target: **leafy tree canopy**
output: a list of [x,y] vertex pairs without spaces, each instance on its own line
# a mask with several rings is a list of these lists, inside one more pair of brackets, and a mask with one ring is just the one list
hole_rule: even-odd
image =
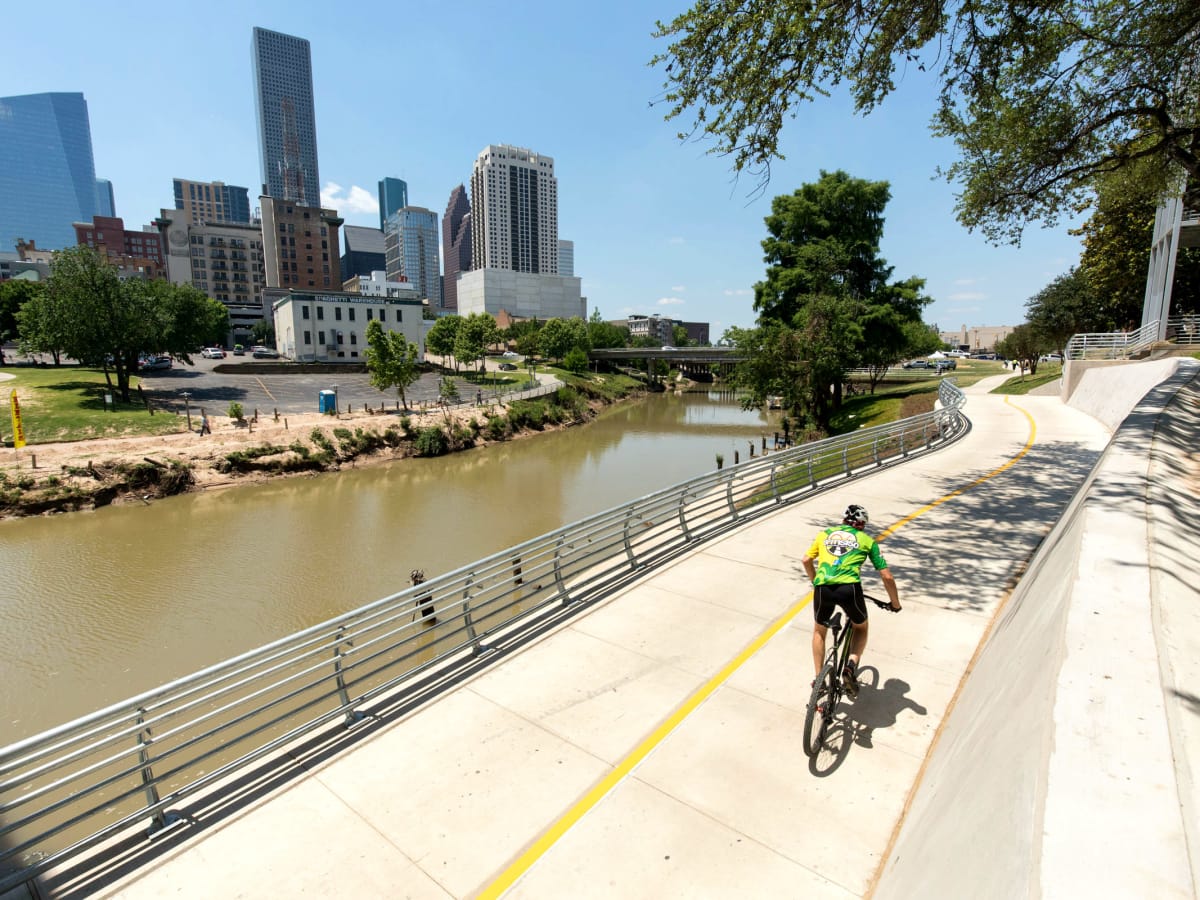
[[691,114],[693,123],[682,139],[698,133],[716,140],[713,152],[731,155],[736,173],[748,168],[768,180],[771,160],[781,158],[779,138],[785,119],[796,115],[796,107],[847,84],[857,111],[867,114],[886,100],[900,77],[935,79],[940,100],[931,125],[934,134],[954,139],[961,156],[943,175],[960,188],[957,216],[969,228],[980,228],[993,241],[1019,241],[1024,224],[1036,220],[1051,224],[1083,203],[1091,178],[1123,169],[1141,158],[1154,161],[1148,173],[1156,197],[1177,190],[1179,175],[1185,172],[1200,186],[1200,105],[1197,101],[1196,48],[1200,40],[1200,4],[1192,0],[1057,0],[1051,3],[996,0],[700,0],[668,24],[659,22],[654,36],[672,43],[650,63],[665,66],[664,96],[668,120]]
[[454,355],[457,334],[463,320],[460,316],[445,316],[438,319],[426,335],[426,351],[444,358]]
[[1074,334],[1101,330],[1103,319],[1099,303],[1088,280],[1080,270],[1073,268],[1066,274],[1058,277],[1026,302],[1027,322],[1044,342],[1061,353],[1070,339]]
[[402,333],[385,330],[379,321],[373,320],[367,324],[366,335],[367,344],[366,355],[367,368],[372,385],[382,391],[395,387],[404,407],[407,411],[406,389],[420,377],[417,365],[419,350],[416,345],[408,341]]

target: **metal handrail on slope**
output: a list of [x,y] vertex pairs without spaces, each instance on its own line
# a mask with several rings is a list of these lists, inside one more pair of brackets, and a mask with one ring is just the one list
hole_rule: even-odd
[[897,422],[762,456],[692,479],[568,525],[348,613],[45,732],[0,749],[0,894],[111,839],[135,837],[138,829],[156,831],[180,819],[171,809],[204,791],[219,794],[222,780],[317,730],[354,725],[372,701],[425,697],[430,680],[452,678],[492,649],[518,646],[538,624],[548,622],[566,606],[598,600],[614,587],[739,524],[753,520],[832,485],[947,444],[967,432],[963,394],[950,379],[939,386],[940,409]]
[[1066,360],[1099,359],[1125,359],[1144,349],[1148,349],[1157,339],[1159,321],[1155,320],[1132,332],[1083,333],[1072,336],[1065,347],[1064,354]]

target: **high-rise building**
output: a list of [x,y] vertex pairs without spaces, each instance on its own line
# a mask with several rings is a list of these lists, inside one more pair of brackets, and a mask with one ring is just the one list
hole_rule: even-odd
[[163,223],[168,255],[169,278],[175,284],[190,284],[226,306],[230,317],[229,343],[249,343],[252,328],[257,321],[271,318],[270,308],[263,305],[262,290],[266,287],[261,224],[219,223],[190,223],[177,210],[163,209],[159,222]]
[[116,217],[115,206],[115,201],[112,183],[106,179],[97,179],[96,183],[97,197],[97,208],[96,215],[111,217]]
[[231,223],[250,224],[251,218],[247,188],[225,184],[221,181],[200,182],[177,178],[173,180],[174,203],[175,209],[182,212],[182,216],[175,216],[190,224],[216,223]]
[[36,243],[40,249],[60,249],[75,244],[74,221],[90,221],[97,213],[97,189],[87,104],[82,93],[44,93],[0,98],[0,249],[11,250],[18,240]]
[[400,179],[392,177],[386,177],[378,182],[378,194],[380,225],[380,230],[382,231],[388,217],[404,207],[408,206],[408,190],[406,182]]
[[471,238],[470,205],[465,187],[460,184],[451,193],[442,222],[442,244],[444,259],[443,305],[448,310],[457,310],[457,282],[459,274],[471,269]]
[[553,159],[528,150],[507,145],[489,145],[477,156],[471,180],[472,269],[500,269],[537,274],[558,274],[557,180],[555,176]]
[[341,237],[343,251],[340,261],[340,276],[343,284],[353,277],[360,276],[370,277],[374,271],[385,271],[386,266],[384,234],[380,229],[358,226],[347,225],[342,228]]
[[122,277],[139,277],[150,279],[165,277],[167,270],[162,234],[153,227],[148,227],[140,231],[126,231],[122,218],[95,216],[91,221],[73,223],[77,244],[88,246],[104,256],[121,271]]
[[407,206],[392,214],[385,223],[384,234],[386,271],[389,282],[406,280],[418,286],[419,296],[430,301],[431,306],[441,306],[440,285],[440,270],[437,215],[433,211],[419,207]]
[[319,206],[320,181],[319,177],[310,45],[308,40],[255,26],[253,30],[253,69],[263,191],[267,196],[291,201],[302,206]]
[[574,276],[574,245],[573,241],[563,240],[558,240],[558,274],[565,276]]
[[337,291],[341,289],[340,270],[339,230],[343,223],[335,210],[304,206],[296,202],[260,196],[262,220],[263,253],[267,287],[275,288],[304,288]]

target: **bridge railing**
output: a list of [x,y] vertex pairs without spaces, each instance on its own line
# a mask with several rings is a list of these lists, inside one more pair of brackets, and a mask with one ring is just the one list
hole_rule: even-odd
[[688,550],[725,531],[839,483],[946,445],[967,432],[963,393],[948,379],[939,386],[940,409],[895,423],[760,456],[669,487],[517,545],[469,565],[0,750],[0,894],[53,867],[77,861],[104,842],[128,840],[188,820],[174,809],[205,794],[220,796],[223,780],[314,732],[352,726],[367,716],[373,703],[417,702],[494,650],[517,647],[532,631]]

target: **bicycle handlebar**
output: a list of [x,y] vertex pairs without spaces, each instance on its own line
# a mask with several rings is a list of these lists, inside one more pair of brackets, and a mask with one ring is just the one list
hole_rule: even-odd
[[885,610],[892,613],[897,613],[901,611],[893,608],[889,602],[882,601],[873,596],[864,594],[865,599],[869,600],[881,609]]

